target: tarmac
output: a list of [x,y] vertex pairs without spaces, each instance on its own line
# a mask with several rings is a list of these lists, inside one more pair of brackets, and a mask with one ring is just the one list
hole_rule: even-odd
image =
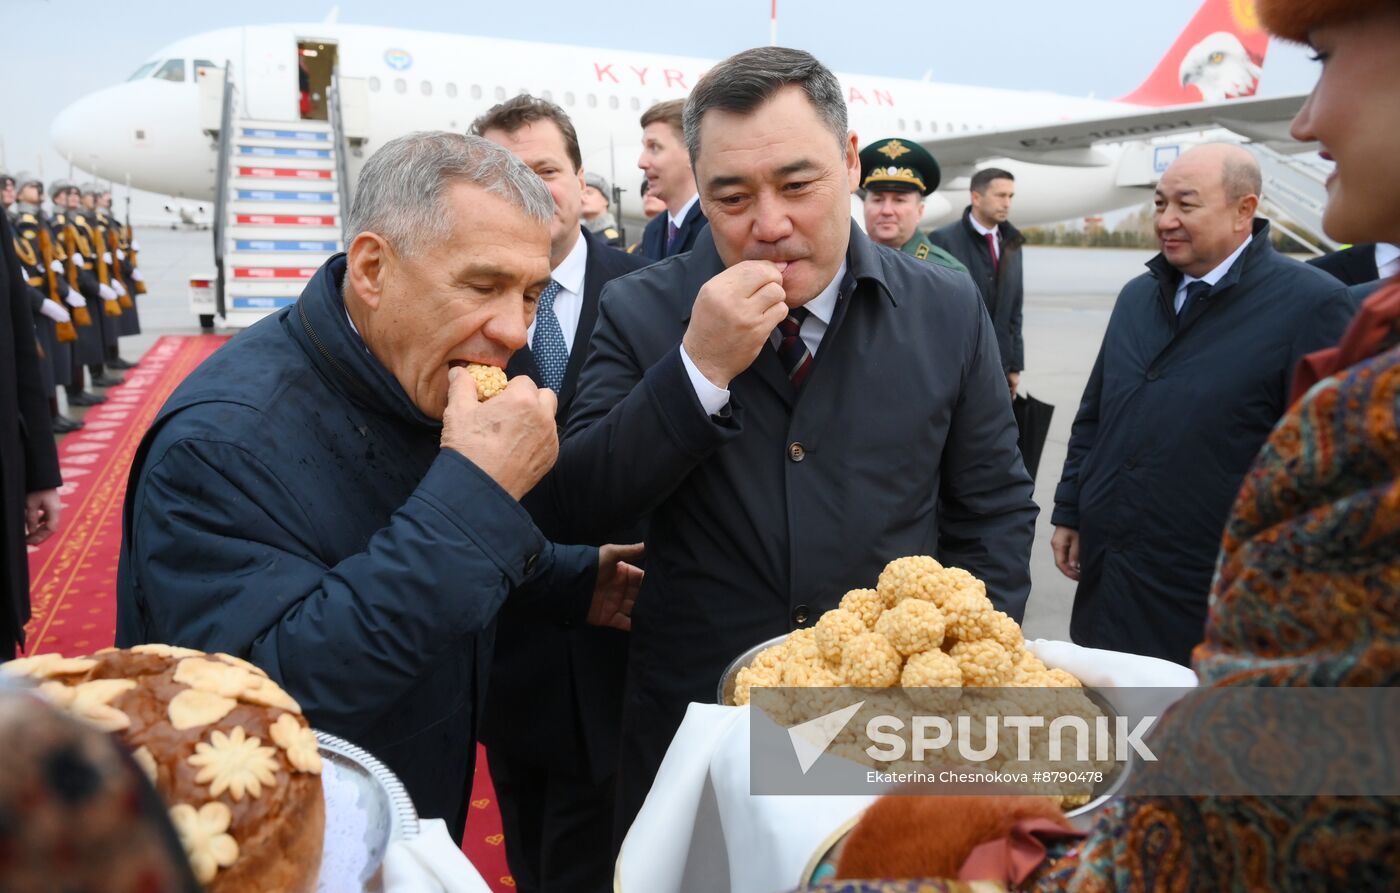
[[[1066,640],[1075,584],[1056,570],[1050,550],[1052,497],[1063,465],[1071,425],[1116,297],[1123,284],[1142,272],[1153,251],[1027,246],[1024,259],[1026,293],[1023,323],[1026,367],[1020,390],[1056,407],[1038,474],[1034,497],[1040,509],[1031,566],[1033,586],[1023,624],[1025,636]],[[139,259],[149,293],[141,298],[142,335],[121,339],[123,357],[138,359],[162,335],[199,334],[198,320],[188,309],[188,278],[203,272],[213,273],[212,238],[210,232],[144,227],[135,232],[141,248]]]

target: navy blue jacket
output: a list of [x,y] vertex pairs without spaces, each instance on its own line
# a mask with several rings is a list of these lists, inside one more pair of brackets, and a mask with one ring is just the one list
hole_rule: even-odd
[[661,213],[648,222],[642,237],[640,252],[643,256],[652,261],[658,261],[670,256],[683,253],[692,249],[699,233],[708,227],[708,221],[701,209],[699,200],[691,207],[679,228],[677,238],[669,253],[666,249],[667,238],[669,227],[669,213]]
[[582,622],[597,572],[596,548],[551,546],[518,503],[459,452],[439,448],[440,424],[422,414],[351,329],[339,292],[346,260],[337,254],[318,271],[296,304],[244,331],[192,373],[166,403],[137,450],[126,495],[118,585],[118,645],[163,642],[238,655],[261,666],[300,702],[313,725],[371,750],[400,776],[423,816],[444,818],[460,837],[473,770],[476,721],[490,663],[494,619],[507,595],[530,600],[540,621]]
[[[500,617],[491,682],[481,725],[481,738],[496,759],[497,748],[514,759],[557,769],[566,769],[599,781],[615,773],[628,643],[627,632],[564,622],[540,623],[527,608],[509,601]],[[603,240],[585,229],[582,236],[588,244],[581,310],[559,398],[557,417],[561,430],[567,419],[597,318],[599,294],[607,282],[647,265],[646,259],[607,247]],[[531,494],[522,501],[545,536],[554,536],[559,524],[547,505]],[[506,368],[510,376],[526,375],[541,385],[539,368],[528,345],[514,354]]]
[[1336,343],[1353,314],[1354,304],[1344,285],[1327,274],[1277,253],[1270,244],[1268,222],[1257,218],[1252,241],[1206,298],[1196,301],[1178,321],[1173,302],[1182,276],[1159,254],[1148,263],[1149,271],[1129,282],[1118,297],[1072,428],[1063,474],[1055,494],[1054,525],[1078,529],[1081,572],[1070,623],[1073,641],[1087,646],[1128,651],[1188,663],[1192,649],[1203,637],[1210,587],[1224,527],[1242,481],[1262,444],[1286,409],[1292,371],[1301,355]]

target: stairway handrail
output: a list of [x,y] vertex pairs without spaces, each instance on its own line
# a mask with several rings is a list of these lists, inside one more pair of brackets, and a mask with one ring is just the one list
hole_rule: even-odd
[[229,170],[233,137],[234,108],[237,90],[233,80],[231,61],[226,59],[219,136],[214,219],[213,224],[214,252],[216,271],[216,314],[226,318],[225,280],[224,259]]
[[346,158],[346,144],[340,100],[341,96],[341,84],[337,65],[332,74],[328,106],[335,156],[335,162],[340,218],[341,242],[343,248],[347,248],[344,241],[350,206],[348,166]]

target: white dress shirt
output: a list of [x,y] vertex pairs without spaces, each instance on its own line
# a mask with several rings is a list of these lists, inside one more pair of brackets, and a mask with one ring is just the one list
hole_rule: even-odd
[[[817,296],[803,305],[809,312],[798,333],[814,359],[825,333],[829,326],[837,304],[840,286],[847,274],[847,265],[844,260],[830,284]],[[710,416],[721,412],[730,400],[730,393],[728,389],[716,387],[698,369],[682,345],[681,350],[682,361],[701,405]],[[776,348],[779,342],[779,333],[775,330],[770,336],[770,344]]]
[[1179,314],[1185,300],[1187,287],[1197,281],[1204,281],[1213,288],[1228,272],[1233,264],[1252,241],[1252,233],[1228,258],[1204,276],[1199,278],[1185,274],[1176,292],[1174,300],[1174,309]]
[[999,261],[1000,251],[1000,243],[1001,237],[999,231],[996,227],[989,228],[985,227],[979,222],[974,214],[969,214],[968,219],[975,230],[984,237],[990,233],[995,237],[992,241],[994,247],[994,257]]
[[[560,290],[555,297],[553,307],[567,349],[571,353],[581,312],[587,260],[587,239],[581,234],[570,252],[551,273],[551,278],[560,285]],[[536,323],[532,322],[527,333],[529,343],[533,343]]]
[[698,202],[698,191],[682,207],[677,214],[670,214],[668,211],[668,223],[679,228],[682,226],[691,209]]
[[1387,280],[1400,273],[1400,246],[1387,243],[1376,243],[1374,250],[1374,256],[1380,280]]

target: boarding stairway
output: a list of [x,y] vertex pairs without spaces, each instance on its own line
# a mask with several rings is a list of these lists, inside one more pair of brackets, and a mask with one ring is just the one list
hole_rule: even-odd
[[1322,229],[1321,221],[1327,200],[1326,180],[1332,166],[1314,152],[1285,154],[1259,141],[1246,144],[1259,163],[1263,182],[1261,205],[1263,214],[1271,219],[1275,228],[1311,250],[1321,254],[1343,247],[1326,236]]
[[243,328],[295,302],[311,277],[326,259],[343,248],[342,235],[347,203],[340,187],[345,177],[342,139],[337,139],[337,118],[334,86],[331,95],[331,121],[275,121],[236,117],[237,90],[226,76],[222,122],[219,134],[219,157],[214,234],[217,280],[213,287],[216,321],[226,328]]

